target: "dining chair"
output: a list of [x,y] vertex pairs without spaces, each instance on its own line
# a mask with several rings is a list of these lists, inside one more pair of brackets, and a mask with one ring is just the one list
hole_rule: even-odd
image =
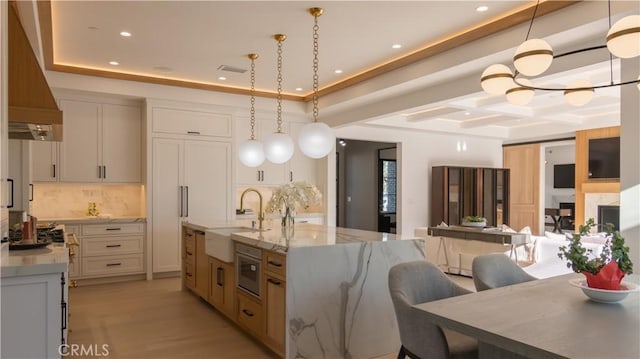
[[474,257],[472,264],[472,274],[475,287],[477,291],[481,291],[531,281],[537,279],[527,273],[508,257],[501,253],[496,253]]
[[401,345],[397,358],[402,359],[407,356],[413,359],[450,358],[478,358],[478,345],[477,340],[447,329],[443,329],[431,322],[424,312],[413,308],[413,305],[465,294],[472,292],[457,285],[450,279],[433,263],[422,260],[397,264],[391,268],[388,277],[389,290],[394,307],[400,333]]

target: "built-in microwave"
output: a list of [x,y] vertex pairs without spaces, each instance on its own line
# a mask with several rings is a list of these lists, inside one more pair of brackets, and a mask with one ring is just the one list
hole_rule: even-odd
[[260,249],[237,243],[236,246],[236,265],[237,287],[256,297],[260,298],[260,287],[262,252]]

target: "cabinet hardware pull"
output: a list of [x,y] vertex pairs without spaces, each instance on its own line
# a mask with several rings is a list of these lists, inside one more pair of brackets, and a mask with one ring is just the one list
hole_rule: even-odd
[[188,251],[186,251],[186,254],[190,256],[194,254],[193,253]]
[[180,201],[179,208],[180,206],[179,213],[180,213],[179,215],[180,217],[184,217],[183,211],[184,195],[183,186],[179,186],[180,196]]
[[269,259],[268,264],[276,267],[282,267],[282,264],[280,263],[274,262],[270,260]]
[[98,178],[102,178],[102,166],[99,165],[98,168]]
[[103,179],[106,179],[107,178],[106,171],[106,165],[101,166],[103,167]]
[[250,311],[246,309],[243,309],[242,312],[246,315],[250,317],[253,317],[254,315],[255,314]]
[[7,182],[9,182],[11,187],[10,191],[11,195],[10,204],[7,205],[7,208],[13,208],[14,206],[14,194],[13,196],[14,188],[14,180],[12,179],[7,179]]
[[260,172],[262,171],[258,170],[257,171],[257,181],[260,181],[261,177],[260,176]]
[[122,246],[119,244],[114,244],[112,245],[106,245],[106,248],[117,248]]
[[187,134],[193,135],[194,134],[198,135],[201,133],[198,131],[187,131]]
[[278,286],[282,283],[279,281],[274,280],[270,278],[266,280],[268,281],[268,282]]
[[190,277],[194,276],[190,273],[187,273],[185,274],[189,277]]
[[294,172],[290,171],[290,182],[293,182],[293,173]]
[[109,267],[115,266],[119,266],[122,264],[120,263],[107,263],[106,266]]
[[224,268],[220,267],[219,267],[215,270],[217,270],[217,274],[216,283],[218,286],[223,287],[223,274]]
[[51,177],[56,178],[56,164],[52,164],[52,172],[53,176]]
[[31,182],[29,185],[30,189],[30,195],[29,202],[32,202],[34,198],[34,186]]
[[189,217],[189,187],[187,186],[185,186],[186,194],[185,193],[186,204],[185,206],[186,210],[185,217]]
[[107,231],[118,231],[122,229],[118,227],[112,227],[110,228],[106,228]]
[[63,301],[61,304],[62,314],[62,323],[61,328],[62,330],[67,329],[67,303]]

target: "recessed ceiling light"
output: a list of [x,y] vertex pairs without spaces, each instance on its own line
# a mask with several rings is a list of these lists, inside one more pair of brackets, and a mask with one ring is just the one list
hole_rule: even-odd
[[165,66],[154,66],[153,69],[158,71],[165,72],[170,72],[173,70],[169,67]]
[[333,71],[337,74],[339,74],[343,73],[343,70],[338,69],[338,70]]
[[222,76],[218,77],[218,80],[223,80],[221,81],[228,80],[226,79],[228,78]]
[[463,114],[466,116],[469,116],[471,113],[467,111]]
[[93,26],[89,26],[88,29],[91,30],[98,30],[98,27]]
[[115,61],[110,61],[109,64],[114,66],[118,66],[119,64],[119,62]]
[[296,91],[303,91],[303,88],[299,87],[295,88]]
[[402,47],[402,45],[400,44],[393,44],[391,47],[394,49],[398,49]]
[[488,10],[489,8],[489,7],[485,5],[481,5],[476,8],[477,13],[478,12],[484,12]]
[[120,32],[120,35],[124,37],[128,37],[132,36],[130,32],[125,31],[121,31],[123,32]]

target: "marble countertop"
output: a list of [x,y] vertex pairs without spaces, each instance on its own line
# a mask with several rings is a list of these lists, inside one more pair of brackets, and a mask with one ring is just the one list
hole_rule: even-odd
[[[296,219],[311,218],[315,218],[322,217],[325,215],[322,213],[296,213],[295,217]],[[236,214],[236,219],[257,219],[257,212],[252,212],[247,214]],[[277,213],[265,213],[265,219],[276,219],[280,220],[282,216]]]
[[146,223],[146,217],[92,217],[86,216],[88,217],[64,218],[38,218],[38,223],[52,223],[50,222],[69,224],[101,224],[118,223],[122,223],[139,222]]
[[231,238],[237,242],[279,252],[287,252],[289,248],[313,247],[339,245],[344,244],[368,242],[379,242],[403,239],[393,234],[368,231],[338,227],[333,227],[314,224],[297,224],[291,228],[284,228],[279,227],[262,231],[232,233]]
[[68,249],[65,243],[53,243],[43,248],[24,250],[10,250],[7,256],[3,256],[0,261],[0,273],[2,278],[35,275],[60,272],[64,272],[68,270],[69,258]]

